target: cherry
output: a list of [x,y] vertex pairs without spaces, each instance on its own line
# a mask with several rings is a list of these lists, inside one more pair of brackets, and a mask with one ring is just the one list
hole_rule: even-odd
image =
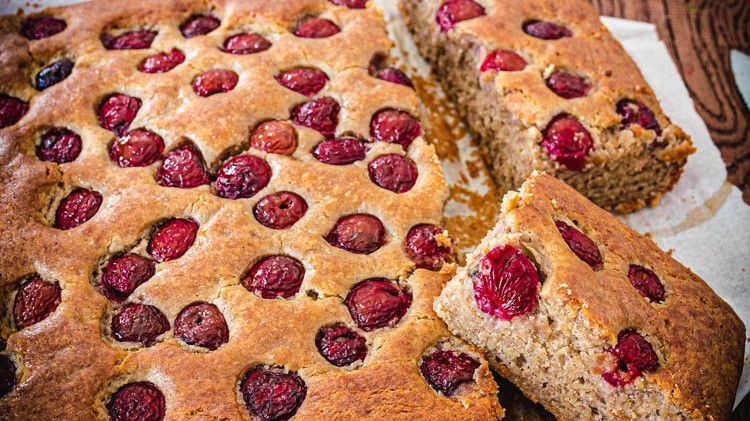
[[230,199],[247,198],[252,197],[269,183],[271,176],[271,168],[265,160],[255,155],[238,155],[226,161],[219,170],[216,179],[215,186],[216,194],[221,197]]
[[444,32],[453,28],[456,23],[485,15],[485,10],[481,5],[472,0],[449,0],[441,5],[438,10],[436,17],[436,21],[440,28]]
[[156,173],[156,180],[159,185],[166,187],[187,188],[191,188],[211,183],[204,159],[200,151],[190,143],[186,143],[169,153]]
[[521,55],[509,50],[496,50],[487,54],[480,68],[480,72],[491,71],[521,71],[527,66],[527,62]]
[[199,227],[198,223],[190,219],[172,219],[159,227],[152,235],[148,245],[147,250],[150,256],[159,262],[174,260],[185,254],[195,241]]
[[400,110],[390,109],[379,112],[372,118],[370,126],[370,133],[372,137],[378,141],[382,141],[399,144],[406,150],[414,139],[422,134],[421,126],[417,120],[406,112]]
[[163,394],[151,382],[134,382],[121,386],[112,396],[106,406],[109,413],[109,417],[110,421],[160,421],[164,419],[165,413],[165,399]]
[[357,326],[368,332],[380,328],[391,327],[397,324],[409,309],[412,301],[411,294],[392,281],[382,278],[376,278],[360,282],[352,288],[345,300],[345,304]]
[[452,396],[461,384],[472,381],[476,370],[479,367],[480,363],[463,352],[443,350],[424,356],[420,365],[420,370],[427,383],[435,390],[441,392],[446,396]]
[[304,127],[310,128],[319,132],[328,139],[333,137],[338,123],[338,116],[340,109],[338,102],[331,98],[325,97],[312,100],[306,103],[296,106],[292,111],[291,116],[294,123]]
[[267,50],[272,46],[271,42],[266,39],[261,35],[253,33],[239,33],[226,39],[223,45],[220,49],[225,52],[233,54],[252,54],[262,52]]
[[633,286],[638,290],[640,294],[651,302],[660,303],[664,301],[666,293],[664,286],[657,275],[650,269],[636,265],[631,265],[628,272],[628,278]]
[[145,30],[139,30],[137,31],[129,31],[116,36],[111,34],[101,34],[100,39],[104,47],[108,50],[119,50],[142,49],[150,48],[153,41],[157,34],[157,31]]
[[4,354],[0,354],[0,399],[7,395],[13,389],[17,382],[16,373],[16,368],[15,364],[11,358]]
[[396,154],[388,154],[376,158],[368,164],[368,171],[371,181],[378,186],[384,189],[397,193],[404,193],[412,189],[416,182],[417,178],[417,168],[413,161]]
[[317,334],[315,341],[317,348],[320,353],[328,362],[337,367],[341,367],[349,365],[357,361],[363,361],[367,353],[366,339],[355,331],[341,324],[321,328]]
[[354,214],[339,219],[331,230],[324,238],[331,245],[356,254],[370,254],[377,250],[385,244],[386,240],[386,231],[381,221],[377,218],[371,215],[363,214]]
[[165,315],[154,306],[132,303],[127,303],[113,318],[111,324],[112,335],[118,342],[134,342],[139,343],[146,347],[150,347],[156,343],[158,337],[168,331],[170,327],[169,323]]
[[334,35],[340,32],[340,28],[330,20],[318,18],[308,18],[301,21],[294,31],[294,34],[299,37],[308,38],[326,38]]
[[283,86],[291,90],[306,96],[312,96],[318,93],[324,86],[327,80],[325,73],[317,69],[305,68],[287,70],[274,77],[276,81]]
[[219,19],[211,15],[194,15],[180,25],[180,31],[185,38],[190,38],[207,34],[219,27],[221,23]]
[[451,239],[445,232],[443,227],[435,225],[418,225],[410,229],[407,235],[404,246],[408,256],[411,260],[415,262],[417,268],[421,268],[431,270],[439,270],[444,264],[453,260],[453,256],[455,252],[455,247]]
[[240,386],[240,390],[247,408],[252,416],[264,421],[276,421],[287,420],[293,417],[305,399],[307,390],[305,382],[295,372],[288,372],[282,368],[263,366],[258,366],[248,371]]
[[645,372],[653,372],[659,369],[659,360],[650,343],[638,333],[633,330],[623,330],[618,335],[618,344],[608,351],[618,360],[617,367],[612,370],[603,372],[602,376],[607,382],[616,387],[621,387],[626,385]]
[[168,53],[158,53],[147,57],[139,64],[138,69],[140,72],[152,74],[157,73],[166,73],[185,61],[185,56],[179,49],[174,48]]
[[574,253],[594,270],[600,269],[603,264],[602,256],[598,247],[589,237],[577,229],[562,221],[556,221],[555,224],[562,237]]
[[79,155],[82,149],[82,141],[80,136],[69,129],[57,127],[53,127],[43,134],[41,138],[40,144],[37,148],[36,153],[38,158],[43,161],[54,162],[60,164],[74,161]]
[[538,273],[529,259],[516,247],[507,244],[495,248],[480,260],[478,270],[470,275],[474,280],[474,297],[478,307],[484,312],[503,320],[510,320],[516,316],[527,314],[533,310],[538,300],[537,292],[539,283]]
[[115,94],[108,97],[103,101],[98,110],[98,116],[101,126],[106,129],[112,131],[118,136],[125,133],[136,116],[143,102],[138,98],[122,94]]
[[15,296],[13,308],[13,314],[15,325],[19,330],[37,323],[47,318],[51,313],[55,311],[61,301],[61,288],[58,282],[52,283],[45,282],[38,276],[29,280],[22,285]]
[[591,88],[591,84],[583,77],[578,75],[561,71],[557,71],[552,73],[546,81],[547,87],[560,97],[567,99],[582,97],[586,96]]
[[364,9],[368,0],[329,0],[332,4],[341,6],[345,6],[352,9]]
[[250,145],[254,148],[272,153],[290,156],[296,151],[297,141],[297,135],[296,131],[292,125],[288,123],[273,120],[265,122],[256,127],[250,138]]
[[655,131],[658,137],[662,135],[662,129],[653,111],[644,104],[636,101],[626,99],[618,102],[616,109],[619,115],[623,117],[622,122],[623,127],[628,127],[633,124],[636,124],[645,129]]
[[58,229],[65,230],[74,228],[82,224],[90,219],[96,214],[100,207],[103,199],[101,194],[95,191],[80,188],[73,191],[61,201],[56,212],[56,218],[53,226]]
[[110,150],[110,159],[122,168],[135,167],[143,167],[148,166],[161,159],[164,148],[164,143],[161,137],[151,132],[142,129],[138,129],[127,133],[119,137],[114,141]]
[[523,28],[524,32],[533,37],[548,40],[555,40],[566,37],[572,37],[572,32],[565,27],[551,22],[543,21],[534,20],[524,23]]
[[307,204],[303,198],[293,192],[283,191],[268,195],[261,199],[255,207],[253,213],[257,221],[268,228],[277,229],[286,229],[290,227],[303,217],[308,208]]
[[593,142],[590,133],[576,118],[564,114],[554,118],[543,133],[542,144],[553,159],[571,170],[582,170],[586,163],[586,157],[593,146]]
[[35,85],[36,89],[42,91],[62,81],[68,77],[72,71],[74,65],[72,61],[65,58],[54,62],[43,68],[35,77]]
[[304,266],[297,259],[287,256],[279,255],[265,257],[254,264],[250,270],[241,280],[242,285],[249,291],[258,295],[266,299],[285,298],[290,298],[298,292],[304,278],[305,272]]
[[390,82],[406,86],[412,88],[414,88],[413,84],[409,77],[405,73],[399,69],[392,67],[387,67],[377,71],[374,76],[379,79]]
[[116,302],[121,302],[127,299],[136,288],[150,279],[155,273],[155,266],[154,262],[144,257],[134,254],[124,254],[110,260],[103,269],[101,281],[103,289],[104,295],[109,299]]
[[232,71],[224,69],[211,69],[200,74],[193,80],[192,85],[194,92],[200,96],[205,97],[220,93],[229,92],[235,87],[239,79],[238,75]]
[[222,313],[215,305],[204,302],[190,304],[180,312],[175,321],[174,330],[175,336],[190,345],[202,347],[206,348],[210,350],[215,350],[229,341],[229,330],[225,319]]
[[358,139],[351,137],[343,137],[324,141],[315,146],[312,152],[313,156],[321,162],[331,165],[347,165],[365,158],[366,152],[365,145]]
[[28,103],[25,102],[17,98],[1,93],[0,94],[0,129],[10,126],[16,123],[25,115],[28,110]]
[[42,15],[42,16],[27,17],[22,23],[21,35],[31,40],[37,40],[49,37],[58,33],[66,29],[67,26],[66,21],[49,16]]

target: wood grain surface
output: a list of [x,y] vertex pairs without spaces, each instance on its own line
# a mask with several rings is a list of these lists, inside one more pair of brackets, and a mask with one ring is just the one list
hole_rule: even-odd
[[728,170],[728,180],[742,189],[744,201],[750,205],[750,112],[744,103],[735,84],[730,62],[730,50],[734,48],[750,55],[750,0],[590,0],[602,15],[613,16],[655,23],[661,39],[665,41],[695,103],[695,107],[708,126],[712,139],[719,149]]

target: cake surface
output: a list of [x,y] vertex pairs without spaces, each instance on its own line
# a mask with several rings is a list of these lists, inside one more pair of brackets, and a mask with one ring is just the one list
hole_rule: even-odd
[[472,131],[479,139],[496,182],[503,192],[519,186],[533,170],[545,171],[565,181],[599,205],[625,213],[656,203],[678,180],[688,157],[694,149],[688,136],[664,115],[653,93],[633,61],[599,20],[595,11],[588,2],[577,0],[540,0],[517,2],[506,0],[400,0],[403,13],[422,55],[428,60]]
[[0,232],[0,309],[0,419],[371,419],[494,419],[502,417],[496,387],[482,354],[450,334],[432,310],[432,302],[454,269],[452,242],[440,226],[447,192],[440,166],[414,115],[418,100],[399,72],[389,68],[370,69],[374,56],[385,55],[391,46],[378,10],[358,0],[222,1],[175,0],[144,2],[107,0],[45,10],[32,16],[0,16]]
[[650,239],[643,237],[554,177],[534,172],[518,192],[510,192],[505,197],[499,222],[448,284],[434,304],[437,313],[453,332],[488,352],[491,363],[527,395],[561,419],[729,419],[743,363],[745,328],[732,309],[701,279],[657,247]]

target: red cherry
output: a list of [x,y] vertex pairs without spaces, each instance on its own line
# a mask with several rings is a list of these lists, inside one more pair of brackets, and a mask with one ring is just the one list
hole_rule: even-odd
[[132,303],[128,303],[113,318],[111,324],[112,335],[118,342],[134,342],[139,343],[146,347],[152,346],[157,342],[157,338],[169,330],[170,326],[166,316],[154,306]]
[[294,34],[299,37],[308,38],[326,38],[334,35],[340,32],[340,28],[330,20],[318,18],[307,18],[300,23],[294,31]]
[[53,127],[42,135],[40,144],[37,148],[36,153],[39,159],[43,161],[54,162],[60,164],[74,161],[79,155],[82,149],[82,141],[80,136],[76,133],[68,129],[59,127]]
[[[415,262],[416,267],[431,270],[439,270],[444,264],[453,260],[453,256],[455,252],[455,247],[451,239],[447,235],[441,226],[431,225],[419,225],[410,229],[404,244],[407,254],[411,260]],[[443,243],[438,238],[439,236],[443,236]]]
[[299,105],[292,110],[291,116],[294,123],[317,131],[327,138],[333,138],[338,123],[338,116],[340,109],[340,105],[333,98],[324,97],[309,101],[309,102]]
[[229,92],[235,87],[239,79],[238,75],[232,71],[224,69],[211,69],[200,74],[193,80],[192,85],[194,92],[200,96],[205,97],[219,93]]
[[384,245],[386,241],[386,231],[381,221],[377,218],[371,215],[361,214],[354,214],[339,219],[331,230],[325,237],[326,241],[331,245],[356,254],[370,254],[374,252]]
[[555,40],[566,37],[572,37],[572,32],[565,27],[551,22],[533,20],[525,23],[523,27],[524,32],[533,37],[545,40]]
[[37,40],[49,37],[58,33],[66,29],[67,26],[66,21],[49,16],[41,15],[43,16],[35,16],[26,18],[22,23],[21,34],[31,40]]
[[14,299],[13,311],[14,323],[18,330],[22,329],[40,322],[48,317],[51,313],[55,311],[61,301],[61,288],[58,282],[52,283],[45,282],[39,277],[34,277],[21,285]]
[[521,55],[509,50],[496,50],[487,54],[480,68],[480,72],[491,71],[519,71],[524,70],[528,63]]
[[104,47],[108,50],[119,50],[142,49],[150,48],[153,41],[157,34],[157,31],[145,30],[134,31],[126,32],[116,36],[111,34],[101,34],[100,39]]
[[166,187],[187,188],[191,188],[211,183],[204,159],[200,151],[190,143],[186,143],[169,153],[156,173],[156,180],[159,185]]
[[288,256],[278,255],[273,256],[267,256],[255,263],[248,273],[241,280],[242,285],[249,291],[261,296],[266,299],[285,298],[290,298],[298,292],[304,278],[305,272],[304,266],[296,259]]
[[215,350],[229,341],[229,330],[225,319],[222,313],[215,305],[204,302],[200,302],[189,305],[180,312],[175,321],[174,330],[175,337],[179,338],[189,345],[197,346],[206,348],[210,350]]
[[247,408],[251,416],[264,421],[288,420],[293,417],[305,399],[307,390],[305,382],[295,372],[288,372],[282,368],[263,366],[257,366],[247,372],[240,386],[240,390]]
[[239,54],[241,55],[258,53],[268,50],[272,45],[270,41],[258,34],[252,33],[239,33],[226,39],[223,45],[220,49],[225,52],[233,54]]
[[185,61],[185,56],[179,49],[174,48],[168,53],[158,53],[147,57],[139,64],[138,69],[140,72],[152,74],[157,73],[166,73]]
[[352,9],[364,9],[368,0],[329,0],[332,4],[341,6],[345,6]]
[[567,99],[577,98],[586,96],[591,88],[591,85],[584,77],[570,73],[559,71],[552,73],[546,81],[546,85],[556,94],[561,97]]
[[578,171],[583,169],[586,163],[586,158],[589,152],[593,147],[593,142],[590,134],[586,128],[576,119],[568,115],[561,115],[552,120],[552,121],[545,130],[543,134],[542,144],[553,159],[571,170]]
[[627,128],[631,125],[636,124],[647,130],[652,130],[656,132],[657,136],[661,136],[662,132],[662,129],[653,111],[644,104],[640,102],[625,99],[618,102],[617,107],[616,106],[618,114],[623,117],[622,122],[623,127]]
[[617,367],[612,370],[603,372],[602,376],[607,382],[616,387],[622,387],[633,381],[644,372],[653,372],[659,369],[659,360],[650,343],[638,333],[633,330],[623,330],[618,335],[618,344],[609,351],[618,361]]
[[318,93],[324,86],[327,80],[325,73],[317,69],[305,68],[300,68],[287,71],[275,76],[276,81],[283,86],[291,90],[306,96],[312,96]]
[[180,31],[185,38],[190,38],[207,34],[219,27],[221,23],[219,19],[211,15],[194,15],[180,25]]
[[368,171],[371,181],[378,186],[384,189],[397,193],[404,193],[412,189],[416,182],[417,178],[417,168],[413,161],[399,155],[393,154],[379,156],[368,164]]
[[266,186],[270,180],[271,176],[271,169],[267,162],[263,159],[254,155],[238,155],[226,161],[218,171],[215,184],[215,191],[218,196],[231,199],[246,198],[251,197]]
[[347,366],[357,361],[363,361],[367,353],[366,339],[355,331],[343,325],[339,324],[321,328],[316,336],[315,342],[319,352],[328,362],[337,367]]
[[283,191],[266,196],[258,202],[253,211],[253,213],[257,221],[268,228],[277,229],[288,229],[304,216],[308,208],[307,204],[303,198],[293,192]]
[[664,301],[666,293],[664,286],[657,275],[650,269],[637,265],[633,265],[629,267],[628,278],[633,286],[637,289],[642,296],[655,303],[660,303]]
[[485,15],[485,10],[481,5],[472,0],[449,0],[441,5],[438,10],[436,17],[436,21],[440,28],[444,32],[453,28],[456,23]]
[[109,299],[116,302],[121,302],[128,298],[132,292],[142,284],[149,280],[155,273],[155,266],[154,262],[144,257],[134,254],[124,254],[110,260],[102,270],[102,284],[104,295]]
[[165,413],[165,399],[163,394],[151,382],[133,382],[120,387],[112,396],[106,406],[109,414],[110,421],[160,421],[164,419]]
[[321,162],[331,165],[347,165],[365,158],[366,152],[365,145],[358,139],[351,137],[343,137],[324,141],[315,146],[312,152],[313,156]]
[[28,103],[25,102],[17,98],[1,93],[0,94],[0,129],[10,126],[18,122],[28,111]]
[[456,351],[437,351],[429,355],[424,356],[420,365],[420,370],[423,376],[430,386],[435,390],[441,392],[446,396],[452,396],[457,390],[460,385],[472,381],[476,370],[480,364],[474,359],[462,352]]
[[118,136],[125,133],[136,116],[142,104],[141,99],[122,94],[114,94],[105,99],[100,106],[98,110],[98,116],[101,126],[106,129],[112,131]]
[[421,126],[417,120],[406,112],[399,110],[392,109],[378,112],[371,120],[370,133],[375,140],[399,144],[406,150],[414,139],[422,134]]
[[138,129],[127,133],[114,141],[110,150],[110,159],[122,168],[135,167],[143,167],[148,166],[161,159],[164,148],[164,143],[161,137],[149,131]]
[[160,226],[152,235],[147,248],[149,255],[157,261],[162,262],[176,259],[185,254],[195,241],[199,227],[198,223],[190,219],[173,219]]
[[345,300],[345,304],[357,326],[368,332],[376,329],[395,326],[407,312],[412,302],[411,294],[392,281],[382,278],[377,278],[360,282],[352,288]]
[[80,188],[72,192],[60,202],[59,206],[56,212],[56,217],[54,227],[62,230],[66,230],[74,228],[82,224],[90,219],[96,214],[100,207],[103,199],[100,193],[91,190]]
[[479,268],[470,274],[474,280],[474,297],[479,310],[503,320],[510,320],[517,316],[529,313],[534,309],[538,300],[537,292],[539,283],[539,278],[536,269],[529,259],[517,248],[508,244],[494,248],[479,261]]
[[594,270],[598,270],[602,267],[603,261],[600,251],[596,244],[587,236],[582,232],[562,221],[556,221],[555,224],[563,239],[574,253]]

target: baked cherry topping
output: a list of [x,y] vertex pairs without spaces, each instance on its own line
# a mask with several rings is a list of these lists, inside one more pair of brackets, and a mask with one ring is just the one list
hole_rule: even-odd
[[103,199],[101,194],[95,191],[79,188],[72,192],[60,202],[59,206],[56,212],[56,217],[54,227],[62,230],[66,230],[74,228],[82,224],[90,219],[96,214],[100,207]]
[[368,332],[380,328],[391,327],[397,324],[409,309],[412,301],[412,295],[403,289],[396,283],[387,279],[377,278],[360,282],[352,288],[345,300],[345,304],[357,326]]
[[250,145],[254,148],[272,153],[291,156],[297,148],[297,132],[291,124],[274,120],[265,122],[256,127],[250,138]]
[[628,272],[628,277],[631,283],[639,292],[642,296],[648,299],[652,302],[659,303],[663,302],[665,298],[666,292],[664,287],[658,276],[650,269],[636,265],[631,265]]
[[131,123],[135,118],[143,102],[138,98],[122,94],[113,94],[103,101],[98,110],[98,116],[101,126],[106,129],[112,131],[118,136],[124,134],[128,129]]
[[409,159],[396,154],[389,154],[377,157],[368,164],[368,170],[371,181],[380,187],[398,193],[409,192],[416,182],[417,176],[417,168],[413,161]]
[[560,115],[553,120],[544,131],[543,135],[542,144],[553,159],[571,170],[582,170],[586,163],[586,157],[593,146],[593,142],[590,133],[578,120],[571,116],[567,115]]
[[31,40],[37,40],[49,37],[58,33],[66,29],[67,25],[64,20],[59,19],[49,16],[37,16],[26,18],[22,23],[21,34]]
[[180,31],[185,38],[190,38],[207,34],[219,27],[221,23],[219,19],[211,15],[194,15],[180,25]]
[[198,223],[190,219],[172,219],[159,227],[153,234],[149,242],[147,250],[150,256],[159,262],[174,260],[184,255],[193,244],[196,238],[199,226]]
[[306,397],[307,388],[305,383],[295,372],[286,372],[283,368],[263,366],[258,366],[248,371],[240,386],[240,390],[247,408],[251,415],[264,421],[281,421],[290,419],[297,411]]
[[579,258],[590,266],[593,270],[597,270],[602,267],[603,261],[602,256],[598,247],[586,234],[562,221],[556,221],[555,225],[563,238],[570,248]]
[[109,414],[110,421],[160,421],[164,419],[165,411],[165,399],[163,394],[150,382],[133,382],[120,387],[112,396],[106,406]]
[[616,358],[618,362],[616,367],[610,371],[606,371],[601,375],[607,382],[616,387],[621,387],[626,385],[645,372],[653,372],[659,369],[659,360],[650,343],[638,333],[632,330],[623,330],[618,335],[618,343],[616,347],[609,349],[609,352]]
[[463,352],[442,350],[423,357],[420,366],[420,370],[423,376],[430,386],[435,390],[441,392],[446,396],[452,396],[461,384],[469,382],[473,380],[475,371],[479,367],[480,363]]
[[334,246],[356,254],[370,254],[377,250],[385,244],[386,240],[386,231],[381,221],[377,218],[371,215],[363,214],[354,214],[339,219],[331,230],[325,237],[326,241],[330,244]]
[[290,298],[296,294],[299,290],[305,274],[304,266],[296,259],[288,256],[280,255],[266,256],[254,264],[250,270],[241,280],[242,285],[249,291],[254,293],[266,299],[285,298]]
[[527,66],[527,62],[521,55],[509,50],[495,50],[488,53],[480,67],[480,72],[491,71],[521,71]]
[[328,0],[333,4],[341,6],[345,6],[352,9],[362,9],[366,7],[367,0]]
[[149,280],[155,273],[155,265],[153,261],[144,257],[134,254],[124,254],[110,260],[103,269],[101,281],[104,295],[109,299],[116,302],[121,302],[128,298],[133,291],[139,286]]
[[307,18],[300,22],[296,29],[294,30],[294,34],[299,37],[308,38],[324,38],[332,36],[340,32],[340,28],[330,20],[318,18]]
[[220,49],[225,52],[233,54],[252,54],[262,52],[267,50],[272,46],[271,42],[260,35],[255,33],[239,33],[226,39],[223,45]]
[[17,383],[16,372],[16,368],[15,364],[10,357],[4,354],[0,354],[0,399],[9,393]]
[[340,367],[349,365],[357,361],[362,361],[366,357],[367,351],[366,339],[355,331],[350,328],[340,324],[324,327],[320,329],[316,336],[315,342],[318,350],[325,359],[336,367]]
[[61,288],[58,282],[50,283],[44,281],[38,277],[34,277],[23,284],[19,289],[14,300],[13,313],[15,325],[19,330],[37,323],[47,318],[57,307],[61,301]]
[[0,128],[4,128],[12,125],[16,123],[25,115],[28,110],[28,103],[25,102],[17,98],[1,93],[0,94]]
[[118,342],[134,342],[139,343],[146,347],[150,347],[156,343],[158,337],[168,331],[170,327],[169,323],[165,315],[159,310],[153,306],[134,303],[127,303],[113,318],[111,324],[112,335]]
[[351,137],[344,137],[324,141],[315,146],[312,152],[313,156],[322,163],[333,165],[347,165],[365,158],[366,152],[365,145],[358,139]]
[[36,153],[38,158],[43,161],[54,162],[60,164],[74,161],[79,155],[82,149],[82,141],[80,136],[69,129],[57,127],[53,127],[46,132],[41,136],[40,144],[37,148]]
[[409,77],[401,70],[393,67],[387,67],[377,71],[374,75],[377,78],[386,81],[406,86],[413,88],[413,84]]
[[253,213],[257,221],[268,228],[277,229],[286,229],[290,227],[303,217],[308,208],[307,204],[303,198],[293,192],[283,191],[268,195],[261,199],[255,207]]
[[561,25],[555,23],[544,21],[533,20],[525,23],[523,27],[524,32],[533,37],[548,40],[555,40],[566,37],[571,37],[573,34],[569,29]]
[[479,4],[472,0],[449,0],[441,5],[436,16],[436,21],[440,28],[444,32],[453,28],[456,23],[485,15],[485,9]]
[[291,90],[306,96],[312,96],[316,94],[325,86],[327,79],[325,73],[317,69],[305,68],[299,68],[286,71],[274,77],[276,81],[283,86]]
[[239,79],[238,75],[232,71],[224,69],[211,69],[200,74],[193,80],[192,85],[194,92],[200,96],[205,97],[219,93],[228,92],[234,89]]
[[164,148],[164,143],[161,137],[149,131],[141,129],[137,129],[129,132],[124,135],[119,137],[114,141],[110,150],[110,159],[122,168],[148,166],[161,159]]
[[74,65],[73,62],[68,59],[64,58],[50,64],[39,71],[35,78],[35,85],[36,89],[42,91],[60,82],[69,76],[72,71]]
[[306,103],[296,106],[292,111],[291,116],[294,123],[304,127],[310,128],[319,132],[326,138],[333,138],[338,122],[338,114],[340,110],[340,106],[336,100],[327,97],[312,100]]
[[453,260],[455,249],[452,239],[448,236],[443,227],[435,225],[419,225],[410,229],[404,244],[407,254],[411,260],[415,262],[417,268],[433,270],[439,270],[444,264]]
[[143,49],[150,48],[153,41],[157,34],[157,31],[145,30],[140,30],[136,31],[129,31],[116,36],[115,35],[103,33],[100,37],[100,39],[104,47],[108,50],[120,50]]
[[662,129],[655,115],[651,109],[641,102],[626,99],[618,102],[617,107],[616,106],[618,114],[623,117],[622,122],[623,127],[628,127],[633,124],[636,124],[645,129],[655,131],[658,137],[662,135]]
[[164,187],[191,188],[211,183],[204,159],[200,151],[189,142],[180,146],[168,154],[156,174],[156,182]]
[[229,341],[229,330],[225,319],[222,313],[215,305],[204,302],[190,304],[180,312],[175,321],[174,330],[175,336],[190,345],[203,347],[211,350],[215,350]]
[[547,79],[546,84],[549,89],[562,98],[569,99],[586,96],[591,88],[591,84],[584,77],[574,74],[562,71],[553,72]]
[[406,150],[414,139],[422,134],[421,126],[417,120],[406,112],[400,110],[388,109],[377,113],[371,120],[370,131],[371,136],[376,140],[399,144]]
[[230,199],[247,198],[251,197],[267,185],[271,177],[271,168],[265,160],[255,155],[238,155],[224,162],[217,174],[215,185],[216,194],[221,197]]
[[174,48],[168,53],[158,53],[147,57],[139,64],[138,69],[140,72],[152,74],[157,73],[166,73],[185,61],[185,56],[179,49]]
[[534,266],[528,258],[516,247],[507,244],[495,248],[480,260],[478,270],[471,275],[474,279],[474,296],[477,306],[484,312],[503,320],[511,320],[513,317],[529,313],[533,310],[538,300],[537,293],[539,282],[538,274]]

